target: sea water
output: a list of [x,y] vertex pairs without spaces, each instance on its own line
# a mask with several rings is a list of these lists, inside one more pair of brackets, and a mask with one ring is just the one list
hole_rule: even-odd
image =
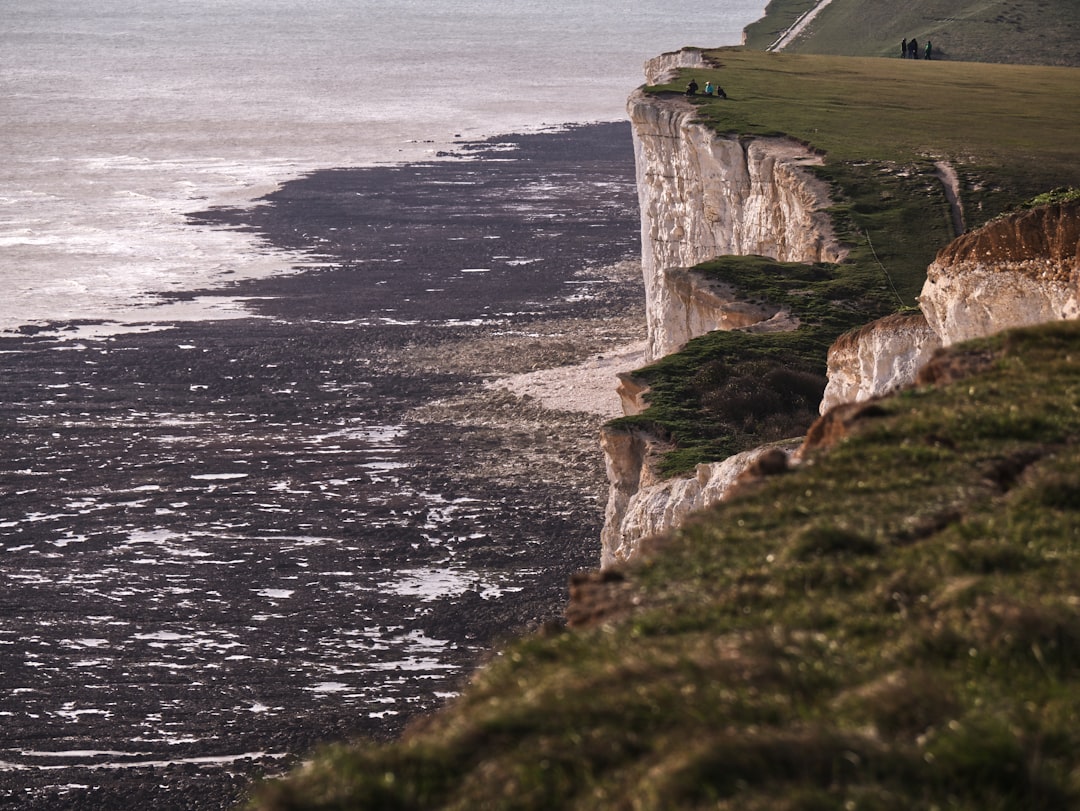
[[[353,166],[430,184],[431,210],[522,208],[505,232],[471,234],[485,255],[454,253],[438,282],[416,272],[429,289],[388,293],[402,303],[456,285],[490,284],[477,301],[493,302],[492,284],[528,270],[575,291],[593,281],[543,258],[539,243],[575,245],[568,231],[595,228],[612,260],[630,254],[632,180],[619,176],[626,242],[604,225],[605,181],[530,178],[481,196],[496,172],[459,164],[460,178],[419,166],[380,166],[430,159],[464,141],[579,122],[620,120],[646,59],[681,46],[734,44],[765,0],[728,0],[700,10],[689,3],[489,0],[304,0],[6,0],[0,7],[0,332],[6,332],[0,508],[0,576],[7,600],[0,636],[0,802],[18,796],[26,808],[80,807],[107,780],[118,797],[158,785],[161,769],[217,785],[302,752],[311,741],[345,736],[430,706],[454,692],[458,671],[505,620],[500,602],[538,600],[535,567],[599,508],[574,489],[526,475],[477,484],[473,461],[503,453],[483,431],[472,438],[403,417],[430,398],[454,394],[458,380],[442,368],[394,387],[398,343],[423,349],[434,334],[467,342],[507,330],[413,302],[409,312],[318,312],[337,327],[253,318],[238,331],[222,320],[247,314],[244,300],[221,295],[173,298],[169,294],[312,268],[313,251],[291,252],[246,223],[284,211],[316,169]],[[352,267],[417,267],[463,234],[437,239],[449,215],[380,243],[373,256],[342,249]],[[245,207],[284,184],[285,200],[264,201],[229,228],[186,216],[218,206]],[[143,804],[157,808],[221,807],[209,792],[190,804],[173,782]],[[435,623],[460,602],[487,624],[466,634]],[[272,351],[292,352],[307,339],[311,361],[278,365]],[[21,327],[50,326],[69,339],[9,337]],[[146,335],[130,334],[185,318],[198,323]],[[522,289],[531,310],[561,300]],[[371,285],[406,283],[404,274],[371,276]],[[58,328],[72,320],[106,322],[74,332]],[[537,424],[538,445],[549,445],[555,427]],[[597,248],[567,250],[567,263]],[[563,223],[566,210],[590,213]]]
[[165,294],[284,271],[311,260],[271,250],[248,233],[189,227],[183,214],[215,205],[244,205],[293,177],[324,167],[357,166],[431,158],[458,140],[578,122],[622,120],[627,93],[642,82],[642,62],[685,45],[716,46],[739,43],[742,28],[761,15],[766,0],[723,0],[705,5],[681,0],[396,0],[6,0],[0,7],[0,155],[0,332],[70,320],[104,320],[112,330],[143,322],[236,317],[244,312],[242,302],[219,297],[170,303]]

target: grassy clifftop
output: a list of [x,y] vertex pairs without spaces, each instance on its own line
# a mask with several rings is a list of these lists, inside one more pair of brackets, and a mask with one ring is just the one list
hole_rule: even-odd
[[[856,0],[832,0],[812,21],[801,36],[784,48],[787,52],[882,57],[898,57],[901,40],[915,38],[923,45],[932,40],[936,59],[996,63],[1080,66],[1080,5],[1071,0],[906,0],[899,2]],[[814,7],[818,0],[771,0],[763,19],[746,28],[746,45],[764,51],[804,13]]]
[[[822,152],[825,165],[815,170],[831,186],[833,220],[839,236],[852,250],[846,263],[816,270],[761,266],[759,258],[728,258],[698,267],[700,272],[726,282],[751,299],[762,299],[794,311],[803,325],[796,333],[768,336],[716,332],[700,337],[682,351],[636,373],[652,390],[648,412],[615,422],[615,427],[642,428],[672,440],[676,449],[664,458],[663,472],[675,474],[777,438],[801,416],[791,433],[800,434],[812,418],[798,408],[786,416],[765,411],[764,399],[793,400],[787,387],[763,395],[763,407],[750,414],[729,396],[730,375],[709,373],[754,361],[759,390],[768,366],[795,366],[801,374],[817,376],[823,389],[826,349],[844,331],[915,303],[930,261],[955,235],[938,162],[946,162],[956,171],[966,226],[975,227],[1046,190],[1060,186],[1080,186],[1080,76],[1075,68],[949,63],[770,53],[733,48],[707,52],[716,69],[686,71],[676,83],[648,89],[659,96],[681,91],[691,76],[703,87],[708,79],[726,89],[727,99],[696,97],[698,116],[718,131],[738,137],[783,134]],[[725,397],[737,410],[724,409]]]
[[[579,577],[572,586],[571,626],[520,640],[494,656],[454,704],[391,745],[347,744],[321,751],[303,771],[259,789],[255,809],[726,809],[760,811],[1080,808],[1080,325],[1074,321],[1009,333],[953,348],[928,371],[925,384],[874,404],[840,409],[801,468],[746,485],[740,495],[652,544],[634,566]],[[732,98],[702,103],[701,114],[722,132],[787,134],[824,151],[840,234],[854,249],[847,265],[806,267],[729,257],[703,267],[746,292],[798,305],[809,329],[758,348],[761,354],[818,363],[829,336],[912,300],[928,260],[950,238],[949,212],[932,161],[946,158],[957,168],[971,226],[1049,187],[1080,183],[1077,149],[1078,84],[1073,71],[766,54],[735,49],[716,53],[724,67],[693,74],[720,82]],[[711,363],[745,359],[746,343],[716,332],[648,371],[657,400],[650,420],[685,434],[687,448],[702,437],[706,399],[683,385]],[[711,439],[695,445],[690,456],[723,452]]]

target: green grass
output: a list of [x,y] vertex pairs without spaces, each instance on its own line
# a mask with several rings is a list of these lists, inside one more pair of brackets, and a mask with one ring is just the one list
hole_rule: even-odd
[[[794,332],[765,334],[716,331],[697,338],[681,351],[665,357],[634,375],[650,386],[649,408],[641,415],[619,419],[609,424],[611,430],[643,429],[673,442],[677,447],[662,460],[661,472],[672,474],[689,470],[698,462],[722,459],[749,447],[802,434],[815,417],[825,381],[825,357],[829,346],[839,334],[860,325],[895,306],[891,289],[877,267],[870,270],[871,278],[863,278],[864,268],[856,265],[781,263],[759,257],[724,257],[698,267],[700,274],[728,283],[743,299],[768,301],[795,313],[802,325]],[[807,381],[811,385],[812,396],[798,397]]]
[[623,607],[601,626],[522,639],[480,672],[458,703],[394,745],[332,748],[320,754],[308,770],[266,787],[256,807],[263,809],[398,808],[510,809],[667,808],[791,809],[1066,809],[1080,804],[1080,403],[1080,324],[1067,323],[1005,334],[952,352],[992,360],[981,372],[953,383],[906,392],[867,412],[847,439],[794,471],[765,481],[656,544],[643,561],[607,578],[595,600]]
[[[723,65],[720,71],[687,71],[685,75],[720,82],[730,99],[700,103],[702,117],[720,131],[743,135],[784,133],[825,152],[831,161],[872,161],[902,164],[939,156],[967,166],[997,168],[1003,173],[1000,180],[1011,188],[1016,180],[1044,189],[1059,185],[1056,176],[1074,173],[1080,103],[1080,80],[1075,68],[1064,68],[958,63],[916,63],[885,59],[764,53],[734,48],[706,52]],[[688,78],[667,87],[670,91],[683,89]],[[1036,173],[1029,181],[1024,170]]]
[[[900,3],[883,0],[833,0],[786,50],[790,52],[899,58],[901,40],[915,38],[924,46],[928,39],[933,42],[935,60],[1080,66],[1080,5],[1070,0],[906,0]],[[770,46],[800,14],[815,4],[809,0],[771,0],[765,17],[747,28],[747,45],[761,51]]]

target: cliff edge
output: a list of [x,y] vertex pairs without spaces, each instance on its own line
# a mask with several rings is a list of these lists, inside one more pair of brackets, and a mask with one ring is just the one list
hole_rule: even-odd
[[[835,236],[828,214],[828,187],[805,169],[821,163],[821,157],[797,142],[785,138],[724,136],[696,120],[693,104],[678,95],[650,95],[638,90],[629,98],[628,109],[633,134],[641,216],[642,259],[646,301],[647,361],[676,351],[690,339],[710,330],[746,327],[779,316],[777,311],[737,301],[715,290],[697,293],[686,269],[721,255],[760,255],[788,262],[838,262],[846,255]],[[647,75],[659,72],[647,67]]]
[[958,238],[940,250],[928,268],[926,281],[919,299],[920,312],[883,318],[840,338],[830,350],[828,361],[829,382],[821,406],[822,414],[842,403],[866,400],[912,384],[937,349],[1009,329],[1080,317],[1080,199],[1042,205],[1002,216]]

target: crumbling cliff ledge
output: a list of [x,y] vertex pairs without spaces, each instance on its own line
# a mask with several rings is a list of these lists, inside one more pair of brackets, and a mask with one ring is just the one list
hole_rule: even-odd
[[[720,135],[696,119],[694,103],[678,93],[654,94],[639,89],[629,100],[638,176],[647,321],[646,360],[653,360],[675,351],[700,334],[714,330],[794,329],[799,322],[781,308],[762,300],[742,301],[735,292],[695,271],[694,266],[722,255],[761,255],[788,262],[840,262],[845,255],[829,220],[827,188],[809,168],[821,159],[801,144],[787,139]],[[930,265],[919,300],[921,311],[893,315],[842,336],[829,350],[828,385],[819,407],[822,413],[841,403],[862,401],[910,384],[939,347],[1011,328],[1080,316],[1080,202],[1071,200],[1000,218],[944,247]],[[605,429],[603,441],[611,486],[601,553],[605,563],[632,557],[641,538],[680,523],[688,511],[723,497],[724,486],[712,483],[714,474],[726,482],[731,471],[701,465],[690,478],[664,482],[646,467],[655,452],[617,456],[632,447],[654,447],[660,439],[634,433],[645,429],[623,426]],[[692,50],[663,56],[646,67],[652,81],[671,81],[675,67],[712,67],[703,53]],[[642,413],[650,396],[642,381],[623,374],[619,390],[626,414]],[[720,465],[738,465],[737,457]]]
[[1080,201],[1074,201],[1039,207],[1001,218],[961,237],[940,251],[929,269],[919,302],[929,324],[945,346],[1005,329],[1080,317]]
[[828,382],[819,408],[822,414],[843,403],[862,401],[887,394],[913,381],[917,373],[941,345],[941,340],[932,329],[921,312],[892,314],[842,336],[830,347],[827,362]]
[[940,250],[928,270],[919,301],[921,312],[888,316],[839,338],[829,351],[828,382],[821,406],[821,414],[842,403],[865,400],[911,384],[938,348],[1012,328],[1080,317],[1080,200],[1036,207],[999,218],[958,238]]
[[690,514],[720,502],[732,492],[747,471],[764,462],[774,467],[784,467],[802,442],[796,441],[757,448],[734,455],[720,462],[697,465],[693,476],[661,480],[655,475],[652,460],[667,447],[663,441],[643,432],[603,431],[601,442],[605,455],[611,489],[602,532],[601,568],[630,560],[636,555],[642,540],[681,525]]

